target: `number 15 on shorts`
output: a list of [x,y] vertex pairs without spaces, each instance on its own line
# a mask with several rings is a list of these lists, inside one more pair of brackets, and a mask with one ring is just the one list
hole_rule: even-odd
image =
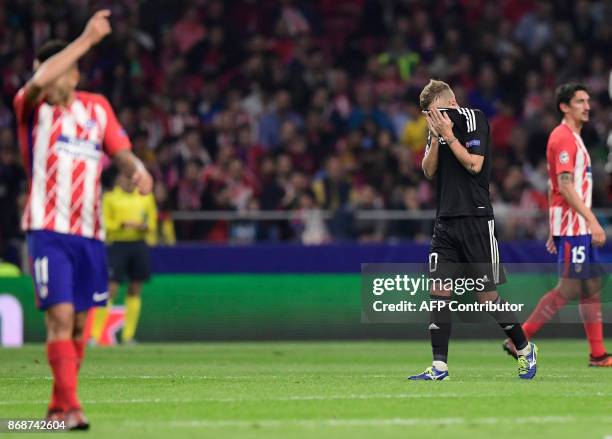
[[576,246],[571,248],[571,257],[572,263],[579,264],[581,264],[585,262],[586,257],[585,250],[585,246]]

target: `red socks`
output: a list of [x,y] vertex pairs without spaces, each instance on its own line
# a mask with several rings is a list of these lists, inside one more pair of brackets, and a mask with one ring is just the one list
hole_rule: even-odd
[[73,340],[58,340],[47,343],[47,357],[53,373],[54,382],[52,400],[49,409],[61,409],[65,410],[74,409],[80,409],[80,404],[76,393],[77,383],[77,365],[79,361]]
[[603,343],[603,331],[601,310],[600,293],[590,297],[581,297],[579,308],[583,320],[585,332],[590,345],[591,357],[601,357],[606,353],[604,344]]
[[544,295],[540,300],[534,311],[533,311],[528,319],[522,326],[524,332],[527,339],[531,339],[535,333],[559,311],[568,301],[560,294],[558,290],[554,289]]
[[85,347],[85,343],[84,339],[73,339],[74,348],[76,353],[77,359],[77,374],[80,370],[80,369],[84,356]]
[[53,410],[57,410],[64,411],[65,409],[64,405],[60,399],[59,394],[56,384],[54,380],[52,391],[51,401],[48,407],[50,411]]
[[[590,345],[591,357],[600,357],[606,353],[603,341],[603,332],[601,311],[600,294],[589,297],[581,297],[579,308],[584,324],[586,335]],[[522,325],[525,335],[529,339],[565,305],[568,301],[556,290],[551,290],[542,297],[536,308],[526,322]]]

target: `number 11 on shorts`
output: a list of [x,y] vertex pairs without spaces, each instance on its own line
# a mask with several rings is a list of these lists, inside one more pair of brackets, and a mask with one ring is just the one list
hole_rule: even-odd
[[47,296],[48,292],[47,285],[49,280],[48,271],[48,257],[44,257],[35,259],[34,264],[34,274],[37,286],[39,296],[43,299]]

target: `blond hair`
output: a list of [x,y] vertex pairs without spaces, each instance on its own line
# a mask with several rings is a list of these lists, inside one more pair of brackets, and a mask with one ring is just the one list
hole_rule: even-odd
[[422,110],[428,110],[430,105],[439,97],[447,93],[452,92],[451,88],[446,82],[438,80],[431,79],[427,85],[423,89],[420,94],[419,99],[419,103]]

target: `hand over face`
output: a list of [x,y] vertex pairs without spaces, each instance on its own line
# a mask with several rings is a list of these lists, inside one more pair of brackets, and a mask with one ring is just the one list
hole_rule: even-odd
[[428,122],[428,126],[432,128],[434,132],[438,133],[441,137],[448,138],[453,137],[452,126],[453,128],[453,123],[450,119],[446,113],[442,113],[439,109],[434,108],[427,113],[426,116]]

